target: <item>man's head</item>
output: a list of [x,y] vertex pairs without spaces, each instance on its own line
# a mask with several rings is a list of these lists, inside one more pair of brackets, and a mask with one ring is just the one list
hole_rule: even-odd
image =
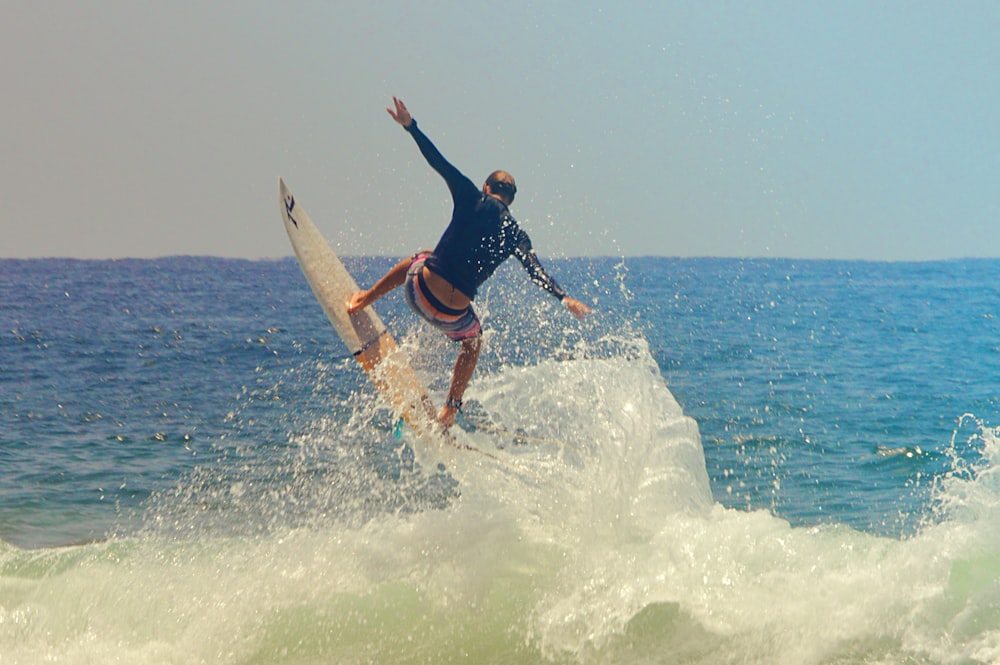
[[483,187],[484,194],[497,196],[508,206],[512,204],[517,191],[514,179],[509,173],[501,170],[497,170],[490,174]]

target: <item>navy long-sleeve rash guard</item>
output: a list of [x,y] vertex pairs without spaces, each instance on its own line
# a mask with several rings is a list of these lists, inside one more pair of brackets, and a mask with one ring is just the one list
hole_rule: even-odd
[[502,201],[484,194],[472,181],[446,160],[413,120],[406,129],[413,137],[429,165],[443,177],[452,195],[454,206],[451,220],[425,265],[471,299],[475,299],[478,289],[508,257],[516,256],[526,269],[532,281],[562,301],[566,294],[542,266],[533,250],[529,236],[518,224]]

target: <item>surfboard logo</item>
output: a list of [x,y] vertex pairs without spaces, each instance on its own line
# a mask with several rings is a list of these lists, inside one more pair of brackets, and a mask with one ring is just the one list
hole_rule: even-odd
[[289,219],[293,224],[298,229],[298,224],[292,214],[292,210],[294,209],[295,205],[294,197],[290,194],[285,196],[284,201],[287,215]]

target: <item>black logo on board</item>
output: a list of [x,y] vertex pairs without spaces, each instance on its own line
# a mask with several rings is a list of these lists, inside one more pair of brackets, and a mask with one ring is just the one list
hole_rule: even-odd
[[295,205],[294,197],[290,194],[288,194],[284,197],[284,201],[287,215],[289,219],[293,224],[298,229],[298,224],[292,214],[292,210],[294,209]]

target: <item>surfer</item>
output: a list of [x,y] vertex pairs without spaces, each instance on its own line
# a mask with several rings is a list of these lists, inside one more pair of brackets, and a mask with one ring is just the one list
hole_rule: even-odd
[[422,132],[402,101],[393,96],[394,108],[386,108],[392,118],[412,136],[429,165],[443,177],[452,195],[454,207],[451,220],[434,249],[421,251],[401,261],[369,289],[356,292],[348,303],[347,312],[353,313],[367,307],[392,290],[405,284],[405,299],[415,312],[461,346],[455,365],[448,395],[438,419],[445,427],[450,427],[462,405],[462,398],[477,364],[481,346],[481,324],[471,304],[479,288],[508,257],[516,256],[524,266],[532,281],[561,301],[564,306],[579,319],[591,312],[587,305],[570,297],[544,269],[533,250],[530,238],[508,211],[517,193],[514,178],[507,172],[498,170],[489,175],[481,190],[446,159]]

